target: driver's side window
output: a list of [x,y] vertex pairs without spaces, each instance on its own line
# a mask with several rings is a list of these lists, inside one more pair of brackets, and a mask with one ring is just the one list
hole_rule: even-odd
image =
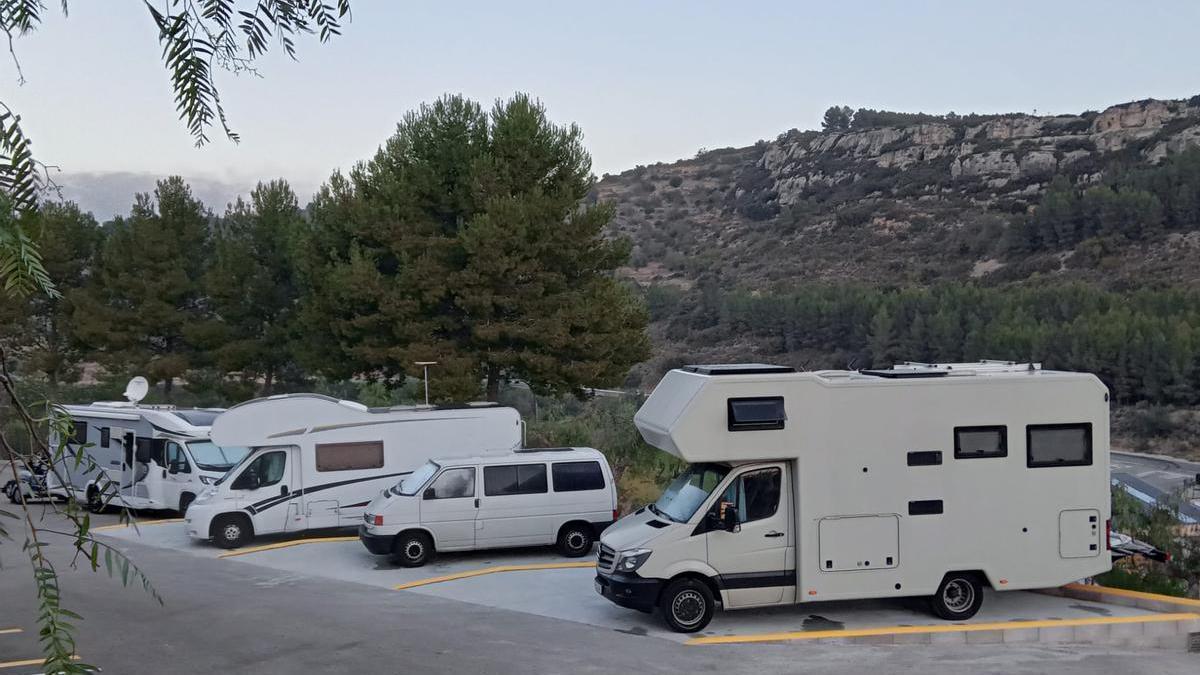
[[166,454],[167,466],[175,472],[180,473],[191,473],[190,465],[180,445],[173,442],[168,442],[166,448]]
[[475,490],[475,468],[457,468],[444,470],[425,492],[425,499],[469,498],[474,496]]
[[270,486],[279,483],[282,479],[287,455],[281,451],[272,451],[255,458],[240,475],[232,488],[237,489],[252,489]]
[[722,501],[730,504],[736,511],[738,524],[755,521],[773,516],[777,512],[781,490],[781,470],[777,467],[749,471],[738,476],[728,487],[718,502],[718,507]]

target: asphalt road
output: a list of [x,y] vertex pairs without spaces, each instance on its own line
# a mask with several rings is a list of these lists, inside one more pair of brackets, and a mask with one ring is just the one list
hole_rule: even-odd
[[[1153,499],[1158,499],[1184,486],[1193,484],[1200,473],[1200,463],[1163,456],[1120,452],[1112,452],[1111,471],[1112,478],[1128,488],[1132,488],[1134,494],[1146,495]],[[1182,505],[1181,514],[1200,523],[1200,505],[1194,503]]]
[[[400,594],[365,585],[283,572],[235,560],[217,560],[135,544],[120,544],[153,581],[165,603],[160,606],[140,588],[126,588],[104,574],[68,568],[69,549],[60,538],[50,548],[62,574],[63,605],[84,615],[77,646],[84,661],[101,666],[106,673],[166,675],[200,673],[613,673],[745,672],[766,673],[1078,673],[1082,674],[1195,673],[1200,657],[1182,652],[1117,648],[1092,645],[1021,645],[897,646],[790,644],[690,647],[650,637],[413,593]],[[34,597],[30,572],[17,545],[5,541],[0,548],[0,628],[21,627],[25,633],[0,636],[0,662],[37,657]],[[36,667],[3,672],[33,673]]]

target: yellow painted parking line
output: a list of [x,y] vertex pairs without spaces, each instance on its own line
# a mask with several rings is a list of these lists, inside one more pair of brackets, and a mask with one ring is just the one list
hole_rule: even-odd
[[1157,601],[1181,606],[1200,607],[1200,600],[1179,597],[1103,586],[1073,583],[1063,586],[1062,588],[1075,591],[1098,593],[1102,595]]
[[[173,518],[169,519],[161,519],[142,521],[136,521],[136,526],[139,527],[163,524],[180,523],[185,521],[181,518]],[[131,523],[118,523],[120,524],[109,525],[91,528],[92,532],[106,531],[110,530],[123,529],[134,525]]]
[[970,624],[956,624],[921,626],[894,626],[858,629],[787,632],[694,638],[687,641],[687,645],[703,645],[808,640],[827,638],[845,638],[936,633],[967,632],[1120,624],[1170,622],[1200,619],[1200,614],[1190,613],[1174,613],[1116,617],[1099,617],[1075,619],[997,622]]
[[331,543],[336,542],[359,541],[359,536],[337,536],[335,537],[324,537],[293,540],[257,546],[225,552],[216,556],[219,558],[226,558],[244,555],[271,550],[316,543]]
[[560,563],[523,564],[513,565],[503,565],[488,567],[403,583],[393,586],[393,590],[404,590],[427,585],[492,574],[497,573],[554,569],[591,568],[596,566],[596,562],[566,562]]
[[[29,666],[39,666],[44,664],[44,658],[37,658],[35,659],[30,659],[11,661],[0,662],[0,669]],[[72,656],[70,660],[79,660],[80,656]]]
[[0,635],[7,634],[12,634],[19,633],[23,632],[23,629],[19,628],[4,628],[0,630]]

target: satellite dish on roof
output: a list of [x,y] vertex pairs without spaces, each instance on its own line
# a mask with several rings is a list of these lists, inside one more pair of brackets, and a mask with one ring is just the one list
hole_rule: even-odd
[[127,400],[136,405],[147,395],[149,388],[148,380],[141,376],[136,376],[129,381],[123,395]]

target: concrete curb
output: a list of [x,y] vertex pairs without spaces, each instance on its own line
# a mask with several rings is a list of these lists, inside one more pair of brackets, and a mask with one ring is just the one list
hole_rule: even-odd
[[[1059,588],[1043,589],[1037,592],[1058,596],[1135,608],[1163,614],[1182,612],[1195,614],[1200,613],[1200,600],[1093,585],[1074,583]],[[1171,649],[1188,649],[1192,635],[1200,633],[1200,618],[1190,618],[1172,622],[1157,622],[1152,629],[1149,624],[1142,624],[1145,628],[1139,636],[1136,631],[1124,627],[1115,631],[1110,629],[1105,639],[1076,639],[1083,642],[1101,641],[1107,644],[1118,644],[1136,646],[1152,646]]]

